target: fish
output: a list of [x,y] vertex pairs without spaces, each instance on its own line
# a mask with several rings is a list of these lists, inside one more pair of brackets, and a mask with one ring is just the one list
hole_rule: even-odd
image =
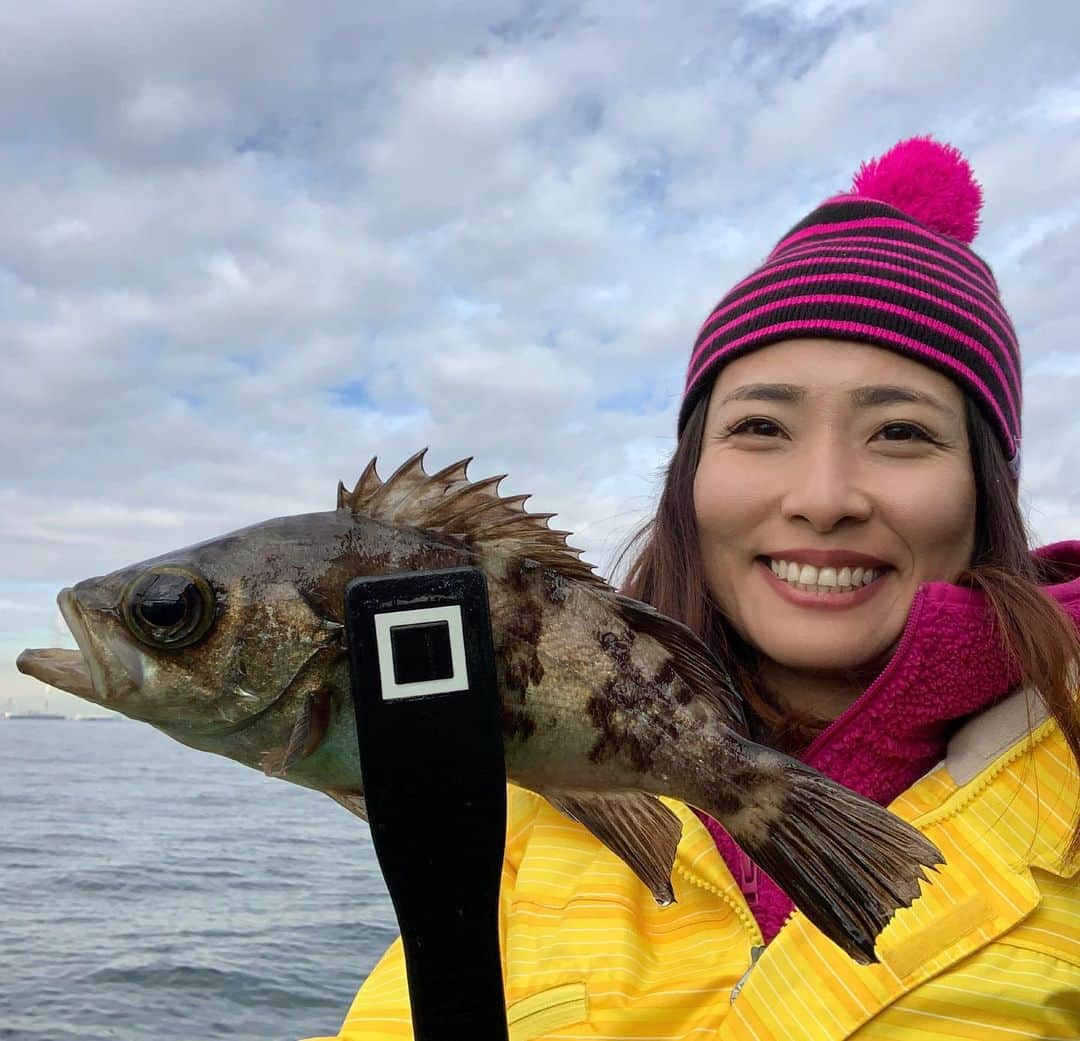
[[345,588],[353,578],[467,566],[479,567],[486,579],[507,779],[538,794],[590,832],[637,875],[661,907],[674,901],[672,874],[682,822],[662,798],[678,800],[711,815],[823,933],[861,965],[876,961],[875,940],[897,910],[912,905],[943,856],[916,828],[809,767],[749,738],[743,701],[722,662],[689,628],[614,589],[549,522],[556,514],[527,512],[527,495],[502,496],[497,489],[506,475],[469,480],[470,456],[428,475],[423,449],[382,480],[372,458],[351,490],[339,483],[334,510],[275,518],[90,579],[60,591],[57,602],[79,649],[26,649],[16,663],[25,674],[158,729],[186,746],[227,757],[284,780],[325,793],[362,819],[367,817],[351,687],[344,615]]

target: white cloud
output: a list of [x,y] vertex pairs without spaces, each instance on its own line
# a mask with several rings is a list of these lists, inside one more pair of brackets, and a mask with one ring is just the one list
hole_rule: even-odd
[[934,0],[913,0],[901,4],[879,5],[866,25],[835,37],[818,60],[804,74],[775,81],[751,130],[750,155],[754,162],[771,165],[823,160],[833,153],[859,149],[858,159],[877,153],[901,136],[930,132],[942,136],[951,130],[959,145],[968,147],[1020,118],[1032,92],[1047,87],[1042,78],[1074,74],[1076,11],[1062,4],[1041,8],[1042,18],[1032,17],[1031,9],[1010,0],[960,0],[943,6]]

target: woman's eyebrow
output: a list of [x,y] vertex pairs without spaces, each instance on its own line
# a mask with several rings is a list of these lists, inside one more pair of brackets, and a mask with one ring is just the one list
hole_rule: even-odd
[[[876,385],[857,388],[849,394],[855,406],[871,407],[901,403],[925,404],[944,414],[955,418],[955,411],[932,394],[907,387],[891,385]],[[798,385],[757,383],[745,385],[732,391],[721,400],[720,405],[735,401],[753,400],[788,403],[797,403],[806,398],[806,390]]]
[[908,403],[925,404],[950,417],[955,417],[955,411],[937,397],[925,391],[919,391],[906,387],[887,385],[859,387],[851,392],[851,399],[858,406],[870,407],[900,403]]
[[720,404],[724,405],[732,401],[759,400],[778,402],[799,402],[806,396],[804,389],[795,385],[785,384],[749,384],[738,388],[728,394],[721,400]]

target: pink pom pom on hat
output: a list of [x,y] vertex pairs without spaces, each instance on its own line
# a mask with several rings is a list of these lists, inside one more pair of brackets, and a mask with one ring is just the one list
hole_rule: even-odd
[[879,157],[861,163],[849,192],[831,197],[791,229],[774,248],[763,265],[728,292],[713,309],[698,335],[690,359],[678,427],[680,435],[693,408],[709,390],[721,365],[755,349],[789,339],[813,337],[870,343],[909,356],[948,375],[979,405],[997,433],[1015,474],[1019,471],[1021,392],[1019,349],[1014,328],[1001,300],[991,268],[969,248],[978,230],[983,194],[964,155],[952,146],[921,135],[900,142]]
[[900,142],[879,158],[865,161],[855,174],[851,195],[890,204],[933,230],[970,246],[979,230],[979,216],[982,204],[982,191],[962,153],[958,149],[925,136],[916,137]]

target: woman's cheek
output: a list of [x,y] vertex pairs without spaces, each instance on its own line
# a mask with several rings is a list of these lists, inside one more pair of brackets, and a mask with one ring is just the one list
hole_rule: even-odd
[[770,484],[760,468],[751,466],[733,459],[726,459],[706,467],[699,467],[694,486],[695,510],[701,532],[715,539],[732,538],[747,534],[758,521],[770,498]]
[[936,480],[921,482],[898,482],[891,490],[889,498],[893,505],[891,514],[895,519],[893,526],[897,531],[906,533],[906,540],[915,558],[917,570],[922,581],[951,581],[970,564],[974,550],[976,503],[973,481],[965,472],[957,473],[955,480],[942,480],[939,473]]

